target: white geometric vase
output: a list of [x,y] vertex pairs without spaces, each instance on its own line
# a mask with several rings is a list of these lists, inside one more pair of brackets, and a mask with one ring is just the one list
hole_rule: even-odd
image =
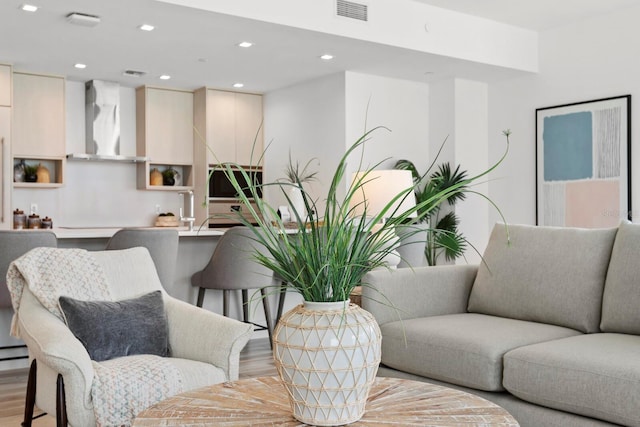
[[375,379],[381,356],[381,334],[377,323],[371,314],[347,300],[346,302],[304,302],[283,315],[276,326],[273,336],[273,349],[276,368],[288,392],[294,418],[304,423],[319,426],[332,426],[348,424],[357,421],[363,416],[369,391]]

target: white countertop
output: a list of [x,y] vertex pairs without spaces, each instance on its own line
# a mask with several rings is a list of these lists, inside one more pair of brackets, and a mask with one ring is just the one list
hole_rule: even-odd
[[[97,227],[93,228],[89,227],[84,228],[84,227],[73,228],[69,227],[55,227],[50,231],[53,231],[58,239],[109,238],[117,231],[123,227]],[[201,237],[222,236],[227,229],[223,228],[209,229],[199,229],[195,227],[193,231],[189,231],[187,227],[147,227],[151,229],[173,229],[177,230],[180,237]]]

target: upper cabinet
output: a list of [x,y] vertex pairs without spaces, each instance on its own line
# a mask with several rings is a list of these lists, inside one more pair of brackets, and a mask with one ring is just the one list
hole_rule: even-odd
[[20,73],[14,73],[14,95],[13,116],[14,124],[13,153],[14,157],[65,157],[65,83],[64,78]]
[[15,72],[13,76],[13,125],[12,154],[14,163],[23,162],[29,165],[36,165],[41,164],[48,169],[48,181],[35,183],[25,182],[18,182],[13,185],[17,187],[27,186],[52,187],[57,187],[63,184],[63,171],[66,160],[65,149],[65,81],[62,77],[20,73]]
[[207,161],[209,165],[220,163],[231,162],[246,166],[256,166],[263,149],[262,115],[262,95],[206,89],[206,101],[197,107],[204,109],[206,120],[206,130],[197,129],[204,135],[205,133],[208,147],[207,152]]
[[[145,86],[136,89],[136,126],[137,156],[147,156],[150,160],[138,166],[138,187],[143,189],[166,190],[180,190],[193,186],[192,170],[194,158],[193,147],[193,93],[188,91],[149,87]],[[179,180],[172,185],[167,184],[161,185],[155,179],[151,180],[151,174],[156,169],[159,173],[171,168],[178,172]]]
[[11,106],[11,87],[12,89],[11,79],[12,73],[11,66],[5,65],[0,64],[0,106]]

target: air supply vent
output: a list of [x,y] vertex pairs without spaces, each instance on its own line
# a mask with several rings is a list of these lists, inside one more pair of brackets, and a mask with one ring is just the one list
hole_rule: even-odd
[[141,77],[147,74],[147,73],[143,71],[129,70],[125,70],[122,74],[126,76],[137,77]]
[[340,16],[352,19],[354,19],[366,22],[368,21],[368,5],[344,0],[337,0],[337,15]]
[[73,12],[66,15],[67,21],[73,24],[82,26],[93,27],[97,26],[101,21],[99,16],[82,13],[77,12]]

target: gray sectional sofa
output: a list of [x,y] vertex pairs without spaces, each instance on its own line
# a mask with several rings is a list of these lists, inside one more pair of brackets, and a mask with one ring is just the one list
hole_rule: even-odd
[[456,388],[480,395],[504,407],[525,427],[640,426],[640,225],[624,223],[613,229],[579,229],[509,225],[498,224],[494,228],[480,266],[450,266],[374,271],[366,275],[362,305],[376,317],[382,332],[382,363],[378,375],[416,379]]

